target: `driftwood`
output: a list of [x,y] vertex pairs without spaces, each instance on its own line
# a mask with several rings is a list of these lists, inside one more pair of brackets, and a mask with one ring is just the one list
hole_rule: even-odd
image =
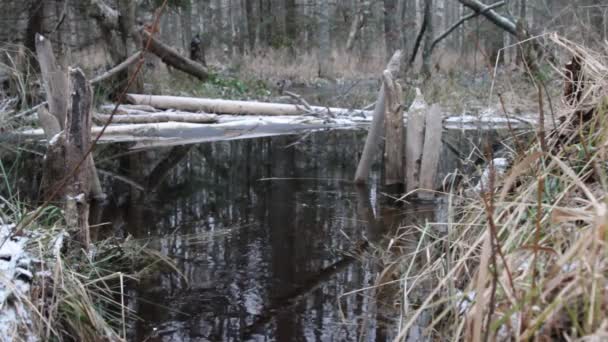
[[316,106],[310,106],[310,110],[303,106],[287,104],[282,104],[246,101],[238,101],[215,99],[209,99],[169,96],[162,96],[131,94],[126,95],[127,102],[138,105],[148,105],[156,108],[165,109],[173,109],[193,112],[202,111],[208,113],[216,113],[238,115],[268,115],[272,116],[287,115],[299,115],[317,113],[327,113],[335,115],[347,115],[355,112],[365,114],[369,114],[369,112],[339,108],[331,108]]
[[134,54],[121,63],[102,74],[90,80],[90,84],[95,84],[110,78],[124,70],[134,63],[142,56],[142,52],[139,51]]
[[442,143],[441,144],[442,130],[442,115],[441,108],[437,105],[432,105],[426,117],[426,125],[421,165],[420,179],[419,184],[421,190],[417,193],[418,198],[424,200],[431,200],[434,198],[435,180],[438,170],[439,161]]
[[189,74],[201,80],[206,80],[209,76],[208,69],[202,65],[187,58],[181,55],[175,50],[169,46],[166,45],[151,35],[142,28],[141,33],[144,46],[149,43],[149,51],[157,56],[165,63],[179,70]]
[[406,148],[406,189],[408,193],[418,188],[419,186],[420,172],[420,168],[422,156],[424,139],[425,115],[428,107],[418,88],[416,88],[416,97],[409,110],[407,115]]
[[401,184],[405,181],[403,173],[404,167],[404,131],[403,110],[400,98],[402,94],[401,86],[394,80],[390,71],[385,70],[383,76],[385,95],[385,118],[386,123],[385,128],[386,132],[385,145],[385,185]]
[[[177,112],[166,112],[162,113],[132,114],[120,115],[114,115],[112,119],[112,123],[120,124],[131,123],[146,123],[169,122],[179,122],[202,123],[216,123],[218,120],[217,115],[213,114],[187,113]],[[111,115],[105,114],[96,114],[94,117],[96,122],[103,125],[109,121]]]
[[[369,176],[370,169],[379,144],[383,134],[385,115],[385,87],[383,84],[378,95],[378,99],[375,106],[372,123],[370,127],[363,151],[360,159],[354,179],[355,183],[366,183]],[[397,50],[392,57],[388,64],[386,69],[393,74],[398,74],[400,68],[401,58],[401,51]]]

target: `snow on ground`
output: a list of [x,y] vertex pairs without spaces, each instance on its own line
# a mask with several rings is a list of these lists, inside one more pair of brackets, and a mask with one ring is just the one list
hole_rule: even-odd
[[10,341],[16,339],[26,341],[36,341],[37,337],[32,332],[31,308],[28,307],[30,286],[33,276],[30,270],[31,262],[31,258],[25,250],[25,246],[28,240],[26,237],[10,237],[14,229],[15,225],[0,224],[0,265],[0,341]]

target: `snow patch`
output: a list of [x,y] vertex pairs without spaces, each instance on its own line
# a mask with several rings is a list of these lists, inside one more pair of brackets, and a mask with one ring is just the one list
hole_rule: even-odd
[[19,336],[21,340],[28,341],[36,341],[37,339],[33,333],[33,325],[27,305],[22,299],[28,299],[30,287],[33,278],[33,274],[30,270],[32,260],[25,250],[28,239],[21,236],[17,237],[11,236],[15,225],[6,225],[0,225],[0,242],[4,241],[0,247],[0,340],[5,341],[13,340],[14,336]]

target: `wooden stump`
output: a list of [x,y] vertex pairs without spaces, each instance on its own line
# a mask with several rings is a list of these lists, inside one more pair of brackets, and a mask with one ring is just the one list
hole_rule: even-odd
[[385,123],[385,153],[384,157],[385,173],[385,185],[403,184],[404,180],[404,135],[403,109],[400,99],[402,92],[401,86],[394,80],[390,71],[385,70],[383,76],[385,95],[385,114],[386,118]]
[[[69,124],[68,111],[73,109],[67,108],[74,105],[74,94],[69,91],[73,84],[69,84],[68,72],[57,63],[50,40],[37,33],[36,38],[36,51],[41,70],[41,75],[48,102],[48,109],[43,106],[39,108],[39,121],[49,142],[54,137],[62,130],[66,131]],[[58,146],[54,144],[71,144],[68,138],[49,145],[44,165],[43,179],[41,183],[41,194],[46,197],[54,194],[57,198],[62,198],[65,192],[59,189],[64,186],[65,180],[68,170],[62,171],[67,162],[64,150],[66,146]],[[94,198],[98,199],[105,198],[100,183],[91,155],[86,162],[92,185],[88,188]],[[90,102],[91,92],[88,87],[88,102]],[[87,133],[90,138],[90,123]],[[70,95],[72,103],[69,103]],[[81,105],[80,101],[75,105]],[[89,113],[91,104],[89,103]]]
[[425,117],[428,106],[418,88],[416,88],[416,97],[408,112],[407,128],[406,133],[406,191],[409,192],[419,188],[420,170],[423,149],[425,126]]
[[92,104],[92,92],[89,84],[81,69],[72,69],[69,74],[70,96],[65,132],[65,150],[66,172],[69,172],[70,178],[67,183],[66,192],[66,221],[69,227],[78,229],[78,240],[87,249],[90,243],[90,237],[88,220],[89,214],[89,196],[93,182],[92,177],[92,158],[88,155],[91,145],[91,139],[90,135],[92,122],[91,114]]
[[442,124],[442,117],[441,108],[435,104],[431,106],[431,107],[426,118],[426,125],[423,150],[422,156],[419,186],[420,190],[417,194],[419,199],[426,200],[431,200],[434,198],[435,180],[437,174],[440,154],[441,150]]
[[[366,183],[370,172],[372,163],[383,134],[385,115],[385,86],[383,85],[380,89],[374,110],[373,118],[361,157],[357,169],[354,180],[358,184]],[[397,74],[399,72],[401,63],[401,51],[397,50],[389,62],[386,69],[393,74]]]

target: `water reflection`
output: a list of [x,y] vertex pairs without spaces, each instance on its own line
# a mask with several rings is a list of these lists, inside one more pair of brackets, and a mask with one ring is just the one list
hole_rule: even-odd
[[[111,150],[100,153],[119,157],[107,158],[106,166],[123,178],[103,177],[112,199],[101,216],[101,221],[112,222],[111,228],[104,228],[105,234],[131,235],[137,239],[150,239],[149,245],[175,261],[181,274],[164,270],[130,288],[130,306],[141,319],[133,322],[129,340],[188,341],[323,341],[350,340],[385,341],[394,337],[394,323],[390,314],[395,309],[390,297],[371,290],[341,297],[345,293],[373,285],[382,266],[371,260],[357,258],[358,252],[369,243],[380,243],[385,236],[392,236],[398,227],[421,225],[426,221],[435,221],[436,207],[432,204],[397,207],[385,204],[390,200],[379,186],[382,170],[373,169],[370,189],[354,187],[350,183],[365,136],[363,131],[332,131],[311,134],[292,145],[299,137],[281,137],[202,144],[127,153]],[[458,160],[479,138],[453,132],[445,136],[450,142],[443,147],[438,185],[446,173],[460,167]],[[411,245],[403,248],[415,250],[418,233],[412,233]],[[498,141],[494,133],[485,140]]]
[[[367,225],[368,218],[357,215],[357,193],[345,180],[351,177],[356,165],[353,151],[359,150],[364,136],[361,132],[344,131],[337,134],[317,133],[288,148],[296,138],[287,137],[206,144],[169,150],[129,154],[118,158],[119,172],[137,184],[146,184],[146,192],[118,181],[112,183],[114,197],[101,220],[111,221],[115,233],[125,230],[135,238],[155,237],[149,245],[175,260],[183,276],[173,272],[162,272],[142,281],[132,291],[132,307],[142,319],[134,323],[130,340],[152,338],[165,341],[274,340],[280,341],[317,340],[352,340],[359,334],[357,322],[367,313],[370,299],[358,295],[342,298],[342,313],[337,310],[337,300],[340,294],[373,284],[376,270],[371,262],[358,262],[354,257],[370,236],[380,236],[378,225]],[[230,233],[209,238],[204,237],[223,231]]]
[[[129,305],[140,319],[131,321],[129,341],[235,341],[248,340],[279,341],[390,340],[394,334],[391,297],[371,290],[340,297],[345,293],[373,285],[382,266],[372,260],[357,258],[359,252],[370,243],[379,243],[398,228],[434,220],[434,205],[395,207],[387,204],[386,189],[378,187],[382,173],[378,168],[373,170],[369,189],[353,187],[350,183],[365,136],[365,131],[341,131],[312,133],[292,146],[298,137],[282,137],[201,144],[134,152],[117,144],[98,146],[96,158],[105,190],[111,196],[105,206],[92,208],[91,223],[110,222],[107,226],[95,230],[98,239],[113,236],[147,240],[148,245],[175,261],[180,272],[161,271],[128,288]],[[438,184],[447,172],[459,167],[457,152],[470,151],[469,137],[452,133],[450,146],[443,149]],[[21,193],[31,193],[30,197],[35,199],[40,167],[31,167],[38,159],[20,159],[21,179],[29,180],[19,186]],[[413,233],[411,249],[415,247],[417,237]]]

